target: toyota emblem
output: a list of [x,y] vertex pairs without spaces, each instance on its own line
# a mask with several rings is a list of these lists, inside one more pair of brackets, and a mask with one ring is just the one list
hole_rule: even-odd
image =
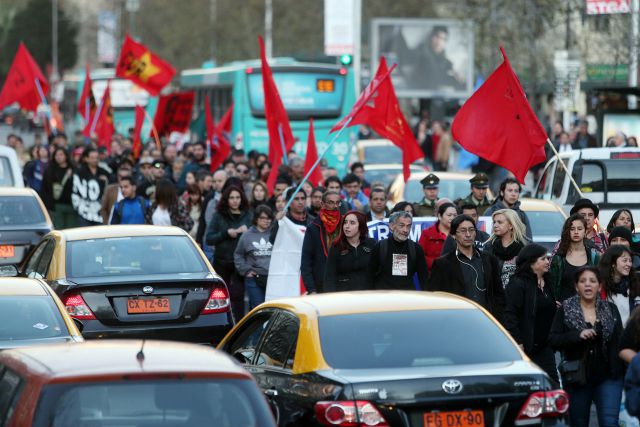
[[143,288],[143,292],[146,294],[150,294],[153,293],[154,289],[152,286],[146,286]]
[[449,379],[445,381],[444,381],[442,385],[442,388],[445,393],[450,394],[457,394],[461,392],[463,388],[463,384],[459,381],[455,379]]

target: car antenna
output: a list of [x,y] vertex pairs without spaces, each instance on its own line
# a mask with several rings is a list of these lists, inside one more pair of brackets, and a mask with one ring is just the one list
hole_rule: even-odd
[[145,356],[143,351],[145,342],[145,339],[143,339],[141,345],[141,347],[139,351],[136,355],[136,358],[141,365],[144,361],[145,360]]

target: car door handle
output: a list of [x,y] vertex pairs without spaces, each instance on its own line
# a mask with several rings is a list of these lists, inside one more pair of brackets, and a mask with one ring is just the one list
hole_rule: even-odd
[[270,397],[274,397],[278,396],[278,392],[275,388],[271,388],[271,389],[264,390],[264,392],[265,396]]

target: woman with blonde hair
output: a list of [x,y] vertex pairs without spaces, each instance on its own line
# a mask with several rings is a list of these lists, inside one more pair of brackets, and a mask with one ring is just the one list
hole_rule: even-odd
[[517,212],[511,209],[501,209],[496,211],[492,214],[493,226],[492,233],[488,240],[483,247],[483,251],[496,257],[499,263],[501,280],[504,289],[507,285],[511,277],[516,272],[516,259],[518,254],[526,245],[530,243],[526,236],[526,227],[520,218]]

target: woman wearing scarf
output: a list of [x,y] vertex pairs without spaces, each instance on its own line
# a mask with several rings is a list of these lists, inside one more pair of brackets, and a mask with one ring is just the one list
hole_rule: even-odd
[[626,325],[631,312],[638,303],[636,298],[640,299],[640,284],[636,275],[636,271],[632,268],[633,258],[633,253],[629,248],[621,245],[613,245],[608,248],[602,256],[599,263],[600,274],[603,279],[601,293],[601,298],[606,300],[615,304],[620,314],[623,325]]
[[323,194],[321,208],[318,216],[309,225],[306,230],[303,243],[301,259],[301,276],[306,290],[310,293],[323,292],[323,284],[325,273],[326,262],[329,250],[333,243],[338,237],[340,233],[339,225],[341,218],[339,208],[341,199],[339,193],[334,191],[328,191]]
[[500,270],[500,275],[503,288],[507,286],[511,277],[516,270],[516,259],[519,253],[529,242],[526,236],[526,227],[515,210],[507,209],[501,209],[496,211],[492,215],[493,227],[491,235],[483,247],[483,251],[494,256],[498,259]]
[[598,422],[601,427],[617,427],[618,423],[623,383],[623,366],[618,354],[620,338],[622,333],[622,323],[616,305],[600,298],[600,275],[597,268],[590,266],[579,267],[576,272],[574,281],[577,294],[565,300],[555,316],[549,336],[549,342],[552,348],[563,352],[563,361],[560,365],[560,372],[565,390],[570,394],[571,404],[569,409],[570,423],[573,427],[587,427],[589,423],[591,403],[596,403]]
[[537,244],[529,244],[523,248],[517,256],[516,271],[511,277],[508,285],[505,290],[506,302],[504,326],[531,359],[543,369],[557,382],[559,381],[555,360],[554,352],[548,344],[548,336],[556,310],[556,302],[550,289],[549,270],[549,261],[546,248]]

